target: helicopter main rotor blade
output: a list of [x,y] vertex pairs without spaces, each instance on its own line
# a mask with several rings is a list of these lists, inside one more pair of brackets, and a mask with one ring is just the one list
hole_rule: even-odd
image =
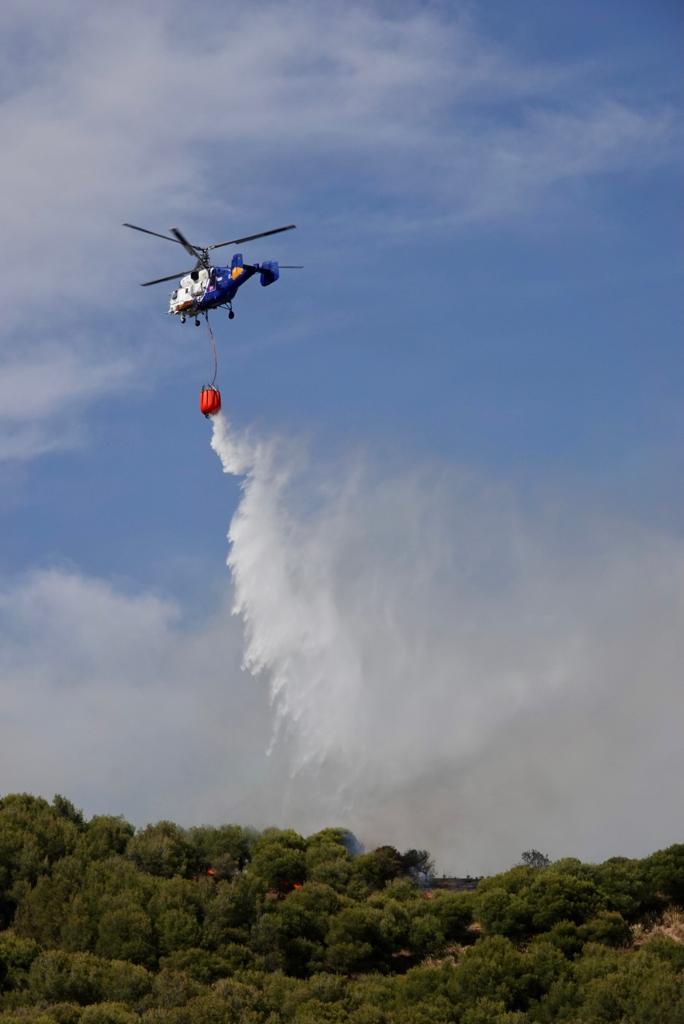
[[286,265],[278,263],[279,269],[304,269],[304,265]]
[[177,243],[181,244],[177,238],[173,238],[129,223],[123,223],[122,227],[123,226],[157,237]]
[[203,262],[201,252],[193,246],[177,228],[173,227],[170,229],[175,238],[175,240],[184,247],[189,254],[195,257],[198,261]]
[[141,286],[146,287],[152,285],[169,281],[176,280],[191,273],[193,271],[187,270],[177,274],[171,275],[161,278],[142,283]]
[[248,236],[243,237],[211,245],[206,248],[212,250],[224,246],[238,244],[260,238],[295,229],[297,225],[291,224]]

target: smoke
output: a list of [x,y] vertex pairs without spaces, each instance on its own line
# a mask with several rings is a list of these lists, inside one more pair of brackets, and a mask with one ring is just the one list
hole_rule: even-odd
[[283,817],[302,829],[345,823],[366,841],[428,846],[445,870],[487,871],[511,864],[525,847],[536,846],[556,856],[576,854],[590,859],[620,853],[637,855],[676,839],[677,784],[684,762],[672,708],[681,707],[682,630],[684,547],[678,541],[582,516],[523,512],[507,490],[452,467],[374,466],[359,455],[335,466],[319,467],[299,447],[278,442],[254,442],[233,433],[224,417],[214,417],[212,445],[227,472],[241,476],[242,499],[230,525],[228,565],[235,585],[234,611],[244,622],[244,666],[268,685],[275,713],[271,747],[288,753],[291,779],[283,786]]

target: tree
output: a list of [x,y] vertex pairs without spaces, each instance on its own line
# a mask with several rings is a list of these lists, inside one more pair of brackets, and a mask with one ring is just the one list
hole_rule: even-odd
[[382,846],[369,853],[361,854],[353,860],[353,874],[362,880],[371,889],[382,889],[387,882],[399,877],[404,873],[401,856],[393,846]]
[[560,920],[571,920],[578,924],[584,923],[604,908],[605,899],[598,889],[591,881],[573,876],[564,875],[551,868],[536,875],[525,895],[532,914],[532,928],[537,932],[546,930]]
[[360,852],[358,841],[351,833],[342,828],[327,827],[313,834],[306,839],[306,848],[308,850],[320,845],[329,846],[330,844],[341,847],[344,852],[349,855]]
[[76,858],[67,857],[57,862],[51,875],[43,875],[32,888],[26,890],[18,901],[14,922],[17,932],[23,936],[30,937],[45,945],[55,945],[59,943],[70,903],[78,889],[82,870],[80,862]]
[[669,962],[673,970],[677,973],[684,975],[684,944],[667,935],[660,933],[656,933],[643,945],[643,952],[647,954]]
[[53,864],[74,850],[79,834],[79,827],[48,804],[44,799],[25,794],[15,794],[0,798],[0,925],[9,924],[21,895],[43,875],[48,874]]
[[620,913],[613,911],[603,911],[579,927],[578,933],[583,942],[589,942],[600,943],[618,948],[624,948],[631,944],[632,934],[630,926]]
[[433,913],[424,913],[419,915],[415,915],[410,919],[409,926],[408,942],[410,951],[417,957],[423,957],[429,954],[434,954],[443,949],[446,941],[445,934],[438,916]]
[[52,807],[56,815],[71,822],[80,829],[84,824],[84,820],[82,811],[78,810],[71,801],[57,793],[53,798]]
[[232,978],[226,978],[217,982],[210,994],[204,994],[190,1001],[183,1010],[181,1019],[189,1024],[261,1024],[262,1015],[258,1013],[259,994],[258,989],[254,986]]
[[682,1024],[684,1020],[684,990],[681,980],[669,964],[638,951],[629,958],[621,958],[615,970],[608,974],[592,979],[582,993],[582,1019],[590,1021],[628,1021],[632,1024]]
[[346,973],[362,970],[382,969],[386,967],[391,948],[382,930],[382,913],[368,906],[357,905],[344,908],[331,919],[326,938],[326,962],[335,971]]
[[290,891],[295,884],[302,884],[306,877],[306,864],[305,843],[302,837],[291,831],[268,830],[255,842],[249,867],[250,873],[262,879],[268,887],[282,893]]
[[482,939],[464,953],[448,982],[448,992],[456,1006],[474,1006],[484,997],[501,1004],[505,1010],[525,1009],[528,981],[524,955],[516,949],[512,942],[502,936],[493,936]]
[[95,950],[99,955],[113,959],[125,960],[137,964],[151,966],[156,962],[157,952],[150,915],[132,901],[121,902],[102,910],[99,920]]
[[643,867],[653,889],[663,902],[672,902],[678,904],[684,904],[684,843],[673,845],[652,855],[642,862]]
[[551,862],[548,856],[535,849],[530,849],[522,853],[521,858],[522,863],[524,866],[536,869],[544,868],[549,866]]
[[[148,922],[142,927],[149,940],[150,933],[148,908],[160,883],[154,878],[137,869],[133,863],[124,857],[114,856],[104,860],[95,859],[84,866],[74,857],[79,869],[72,895],[64,907],[59,941],[66,948],[73,951],[86,949],[102,951],[111,956],[125,956],[128,941],[124,939],[126,929],[124,917],[134,914],[129,927],[135,929],[135,922]],[[156,952],[153,948],[147,952],[140,945],[135,958],[144,963],[150,962]],[[55,867],[55,877],[60,874],[65,861]],[[117,919],[110,917],[114,911],[125,911]],[[136,943],[135,936],[131,934],[131,942]],[[119,939],[114,938],[118,930]]]
[[474,1006],[466,1010],[461,1020],[461,1024],[527,1024],[529,1017],[521,1011],[507,1011],[504,1002],[485,997],[478,1000]]
[[473,900],[475,916],[482,924],[488,934],[501,934],[517,940],[547,931],[559,922],[568,920],[581,925],[605,908],[606,898],[591,880],[576,873],[568,873],[558,870],[558,864],[541,871],[520,867],[486,880],[480,884]]
[[17,936],[11,930],[0,932],[0,992],[4,990],[12,991],[26,988],[28,983],[28,972],[33,961],[38,955],[41,950],[35,941]]
[[[322,839],[316,842],[308,841],[305,858],[306,868],[306,875],[308,879],[330,885],[339,891],[344,891],[348,884],[352,870],[352,862],[343,844],[328,839]],[[326,830],[327,833],[335,830]]]
[[86,1006],[81,1013],[79,1024],[138,1024],[139,1017],[122,1003],[110,1002],[104,1002],[94,1005]]
[[163,968],[154,976],[153,989],[154,998],[157,1006],[163,1009],[170,1009],[186,1005],[190,1000],[201,994],[202,988],[190,975],[184,972],[167,968]]
[[472,900],[469,893],[453,893],[440,890],[433,892],[429,905],[430,912],[437,917],[447,942],[465,944],[472,940],[469,928],[473,921]]
[[268,884],[260,878],[249,874],[235,876],[230,882],[222,881],[216,884],[213,897],[207,907],[203,920],[202,945],[210,949],[217,949],[226,944],[237,942],[245,943],[254,924]]
[[170,878],[176,875],[184,875],[191,860],[191,847],[186,838],[183,830],[171,821],[161,821],[156,824],[148,826],[133,837],[128,844],[127,855],[136,865],[141,870],[157,876]]
[[294,891],[284,900],[269,904],[252,931],[252,944],[255,951],[264,955],[269,969],[280,969],[299,978],[323,968],[325,961],[324,944],[330,917],[340,909],[342,901],[336,892],[330,887],[315,883],[307,883],[301,889]]
[[88,821],[79,839],[77,850],[78,854],[86,861],[109,858],[113,855],[123,854],[134,834],[135,830],[131,824],[119,816],[96,816]]
[[201,872],[212,867],[214,877],[218,879],[230,878],[234,874],[243,870],[249,861],[252,846],[257,836],[254,831],[235,825],[226,825],[221,827],[201,826],[191,828],[187,833],[187,839],[193,851],[194,871]]
[[434,864],[428,850],[423,850],[409,849],[402,854],[400,858],[403,873],[407,874],[416,883],[425,885],[429,883],[434,871]]
[[33,961],[29,974],[29,989],[34,999],[49,1002],[74,1002],[84,1005],[100,1001],[102,994],[102,977],[103,961],[89,953],[80,953],[70,954],[60,950],[50,950],[41,954]]
[[185,910],[177,909],[171,909],[162,913],[157,920],[156,925],[160,948],[161,952],[167,954],[175,951],[194,947],[199,943],[201,935],[201,929],[196,916]]
[[198,946],[201,940],[201,923],[204,911],[215,891],[214,883],[202,884],[178,877],[158,881],[155,893],[148,907],[158,938],[160,951],[166,955],[176,950]]
[[501,935],[518,940],[533,933],[532,918],[533,909],[526,898],[526,893],[511,892],[503,885],[494,887],[484,886],[475,894],[474,905],[474,915],[488,935]]
[[[219,978],[231,973],[231,965],[228,960],[216,953],[199,947],[191,947],[176,951],[160,958],[160,968],[184,973],[202,984],[210,984]],[[239,949],[245,949],[242,945]],[[249,959],[249,951],[246,952]]]
[[119,960],[101,961],[100,979],[101,995],[102,1000],[107,1001],[122,1002],[139,1009],[153,988],[153,974],[142,966]]

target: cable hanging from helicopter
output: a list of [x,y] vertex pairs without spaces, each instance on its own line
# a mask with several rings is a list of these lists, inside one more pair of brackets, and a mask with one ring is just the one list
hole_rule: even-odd
[[220,391],[215,385],[218,369],[218,354],[214,335],[209,320],[208,312],[204,314],[212,352],[213,368],[213,374],[210,384],[203,386],[200,392],[200,411],[207,418],[218,413],[221,408],[221,396]]

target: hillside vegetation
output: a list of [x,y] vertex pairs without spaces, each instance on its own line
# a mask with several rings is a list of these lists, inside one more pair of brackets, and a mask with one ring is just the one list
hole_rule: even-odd
[[390,846],[359,854],[343,829],[326,829],[306,839],[290,829],[258,832],[233,825],[184,829],[166,820],[137,831],[121,817],[95,816],[87,822],[67,799],[12,795],[0,799],[0,1024],[448,1024],[517,1024],[564,1021],[570,1024],[684,1024],[684,914],[684,843],[639,860],[616,857],[596,866],[570,858],[538,866],[523,865],[481,881],[475,892],[451,892],[429,887],[429,855],[417,849],[400,853]]

